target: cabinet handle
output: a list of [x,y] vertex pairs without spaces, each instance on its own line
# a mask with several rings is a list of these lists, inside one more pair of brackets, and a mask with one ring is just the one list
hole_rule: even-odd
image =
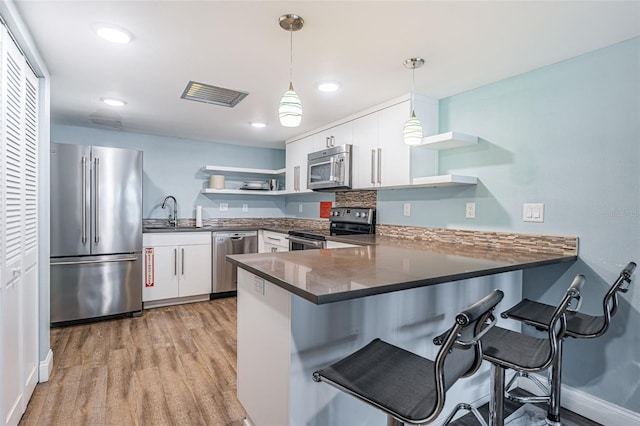
[[279,242],[282,242],[281,238],[277,238],[269,236],[267,236],[267,239]]
[[271,250],[272,254],[274,252],[277,252],[277,248],[276,247],[272,247]]
[[294,169],[294,191],[299,191],[300,183],[299,185],[300,175],[300,166],[295,166]]
[[331,136],[331,147],[334,147],[335,145],[335,137],[333,136]]
[[180,274],[184,275],[185,271],[185,257],[184,248],[182,248],[181,251],[181,265],[182,273]]
[[371,184],[374,185],[375,185],[375,164],[376,152],[373,148],[371,151]]
[[174,249],[174,275],[177,275],[177,255],[178,257],[177,249]]
[[328,147],[326,148],[330,147],[330,137],[328,136],[326,137],[325,138],[325,147]]
[[380,148],[378,148],[378,163],[377,176],[377,180],[378,184],[381,184],[381,167],[382,159],[381,161],[382,149]]

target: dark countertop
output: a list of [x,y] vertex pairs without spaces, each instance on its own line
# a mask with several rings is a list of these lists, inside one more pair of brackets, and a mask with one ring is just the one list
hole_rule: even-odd
[[430,244],[425,242],[372,235],[330,237],[335,241],[368,245],[360,247],[226,256],[228,261],[315,304],[324,304],[373,295],[500,273],[577,260],[577,256],[557,254],[533,253],[472,246],[455,246],[444,244]]

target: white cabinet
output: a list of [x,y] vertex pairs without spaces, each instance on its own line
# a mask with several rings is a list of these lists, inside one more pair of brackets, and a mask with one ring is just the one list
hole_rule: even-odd
[[37,214],[39,111],[38,81],[4,27],[0,27],[0,237],[0,425],[17,425],[38,382],[38,327],[39,321],[38,298],[38,245]]
[[347,122],[342,124],[341,124],[319,132],[313,135],[313,151],[319,151],[341,145],[352,143],[353,135],[353,129],[352,122]]
[[376,187],[378,166],[377,162],[378,156],[378,127],[379,113],[373,113],[357,119],[353,123],[352,169],[352,188],[356,189],[369,188]]
[[259,253],[280,252],[285,251],[289,251],[288,241],[287,234],[271,231],[265,230],[261,230],[258,234],[258,240]]
[[173,233],[149,233],[143,235],[145,262],[143,282],[143,302],[191,296],[206,295],[211,293],[212,260],[211,249],[211,232],[199,232]]
[[291,142],[286,145],[286,188],[287,192],[311,192],[307,187],[307,157],[309,153],[313,152],[313,136],[309,136],[304,138]]

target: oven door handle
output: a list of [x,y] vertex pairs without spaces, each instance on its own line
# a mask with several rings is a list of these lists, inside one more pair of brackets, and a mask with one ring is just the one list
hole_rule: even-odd
[[297,243],[305,245],[309,245],[320,248],[323,248],[324,244],[324,241],[320,240],[313,240],[295,237],[296,236],[289,236],[288,238],[290,242],[295,243]]

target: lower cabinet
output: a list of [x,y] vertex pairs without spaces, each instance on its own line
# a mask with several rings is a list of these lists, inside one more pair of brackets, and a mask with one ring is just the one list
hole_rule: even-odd
[[262,230],[258,233],[259,240],[258,243],[259,253],[280,252],[285,251],[289,251],[289,247],[288,243],[287,234],[272,231]]
[[143,235],[144,253],[145,261],[143,275],[143,302],[191,296],[206,295],[211,293],[212,278],[211,232],[189,232],[187,233],[155,233]]

